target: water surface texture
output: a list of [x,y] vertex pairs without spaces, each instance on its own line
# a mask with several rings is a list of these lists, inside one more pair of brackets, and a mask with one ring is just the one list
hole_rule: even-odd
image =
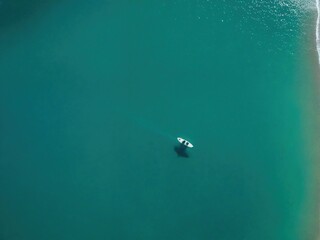
[[[304,107],[314,100],[312,89],[315,80],[309,63],[317,61],[317,56],[308,53],[316,50],[314,33],[316,16],[315,3],[306,1],[276,1],[272,0],[228,1],[175,0],[171,1],[72,1],[4,1],[0,6],[0,240],[128,239],[135,240],[207,239],[236,240],[304,239],[307,206],[309,194],[308,185],[312,156],[309,152],[306,129],[311,118]],[[186,138],[196,146],[189,151],[189,158],[179,158],[174,151],[177,136]]]

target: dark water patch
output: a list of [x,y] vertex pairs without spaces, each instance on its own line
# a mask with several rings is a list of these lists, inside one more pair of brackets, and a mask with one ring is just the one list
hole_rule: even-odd
[[62,1],[58,1],[48,0],[49,1],[33,0],[26,1],[20,0],[2,0],[0,6],[0,29],[3,34],[4,29],[10,27],[19,25],[25,23],[30,18],[40,13],[44,13],[46,11],[52,6]]

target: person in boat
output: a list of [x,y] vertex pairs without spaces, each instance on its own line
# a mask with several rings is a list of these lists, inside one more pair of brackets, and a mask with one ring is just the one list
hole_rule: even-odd
[[179,157],[183,157],[188,158],[189,156],[187,152],[186,153],[187,148],[193,148],[193,144],[192,144],[186,140],[180,137],[177,138],[177,139],[180,144],[179,146],[175,146],[174,149],[174,150],[177,154]]

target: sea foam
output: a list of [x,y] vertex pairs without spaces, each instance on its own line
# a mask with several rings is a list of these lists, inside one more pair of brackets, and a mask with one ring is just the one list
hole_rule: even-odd
[[320,4],[319,2],[320,0],[316,0],[317,14],[316,29],[316,46],[318,54],[318,55],[319,65],[320,63],[320,46],[319,31],[320,15]]

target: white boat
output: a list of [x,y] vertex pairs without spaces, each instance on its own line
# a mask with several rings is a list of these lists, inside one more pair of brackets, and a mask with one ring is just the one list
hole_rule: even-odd
[[193,144],[192,144],[188,141],[182,138],[178,137],[177,140],[182,144],[186,146],[186,147],[193,148]]

